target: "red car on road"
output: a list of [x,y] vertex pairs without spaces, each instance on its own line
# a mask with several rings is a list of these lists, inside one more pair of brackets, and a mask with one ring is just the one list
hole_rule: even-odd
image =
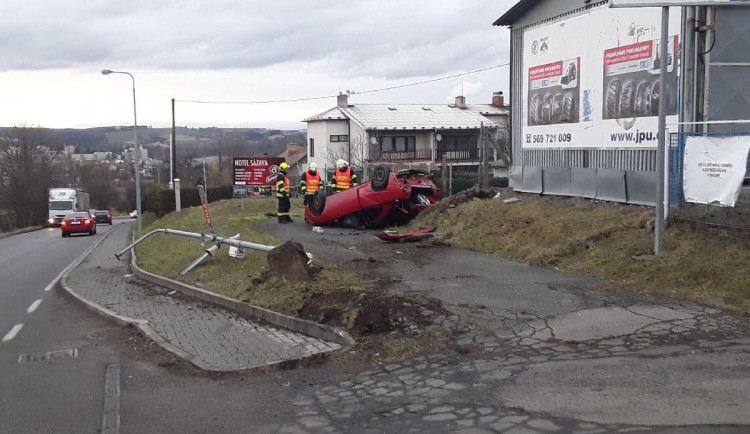
[[74,233],[87,233],[90,235],[96,235],[96,223],[94,218],[88,212],[75,212],[66,216],[61,223],[61,229],[62,237],[68,237]]
[[327,196],[322,190],[318,190],[309,204],[305,207],[305,220],[315,225],[324,226],[338,225],[350,227],[379,228],[388,226],[405,224],[425,208],[437,202],[440,197],[440,191],[430,177],[422,171],[411,169],[401,170],[394,174],[388,167],[378,166],[373,172],[372,179],[349,189]]

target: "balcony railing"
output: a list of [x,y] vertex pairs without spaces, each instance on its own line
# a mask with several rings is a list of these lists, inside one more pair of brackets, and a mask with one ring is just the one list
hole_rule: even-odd
[[373,156],[372,160],[377,161],[442,161],[444,154],[448,161],[479,161],[481,155],[479,149],[449,150],[445,150],[439,149],[435,151],[435,159],[433,160],[432,156],[433,152],[429,149],[419,149],[415,150],[394,152],[392,151],[384,151],[380,154],[380,158]]
[[480,150],[478,149],[449,150],[444,150],[438,149],[436,153],[436,161],[442,161],[444,155],[448,161],[478,161],[480,158]]
[[380,156],[379,160],[386,161],[403,161],[426,160],[431,160],[431,149],[416,149],[418,150],[400,151],[383,151]]

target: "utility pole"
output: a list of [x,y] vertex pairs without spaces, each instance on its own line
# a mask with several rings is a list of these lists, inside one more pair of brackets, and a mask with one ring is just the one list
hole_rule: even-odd
[[172,119],[171,152],[171,166],[172,178],[171,180],[174,184],[174,179],[179,177],[177,172],[176,155],[176,138],[175,115],[175,100],[173,97],[171,100]]

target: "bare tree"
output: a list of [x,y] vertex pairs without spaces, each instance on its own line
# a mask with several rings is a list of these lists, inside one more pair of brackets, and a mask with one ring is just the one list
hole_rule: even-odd
[[52,171],[48,154],[43,146],[44,142],[42,129],[23,126],[13,128],[13,136],[10,140],[0,144],[0,197],[13,214],[15,227],[24,227],[43,224],[48,216],[48,189],[51,185]]
[[349,137],[350,141],[346,143],[330,144],[323,154],[323,158],[329,167],[335,167],[337,160],[342,159],[348,162],[350,166],[358,170],[362,170],[366,174],[369,164],[369,145],[364,134],[361,133],[354,137]]
[[116,204],[118,194],[115,188],[111,173],[108,167],[101,164],[81,166],[79,170],[83,184],[83,188],[88,191],[90,195],[91,205],[99,209],[108,209]]

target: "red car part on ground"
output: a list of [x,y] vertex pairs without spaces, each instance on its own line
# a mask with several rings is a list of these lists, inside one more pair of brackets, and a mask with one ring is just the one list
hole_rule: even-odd
[[404,170],[394,173],[384,166],[377,166],[373,172],[372,179],[349,189],[327,196],[321,189],[314,195],[312,200],[305,208],[305,218],[307,222],[321,226],[335,225],[360,228],[379,228],[387,226],[405,224],[425,208],[437,202],[440,197],[440,191],[430,177],[423,172],[411,169]]
[[61,223],[61,231],[62,237],[68,237],[74,233],[87,233],[90,235],[96,234],[96,226],[95,219],[86,212],[76,212],[65,217]]

